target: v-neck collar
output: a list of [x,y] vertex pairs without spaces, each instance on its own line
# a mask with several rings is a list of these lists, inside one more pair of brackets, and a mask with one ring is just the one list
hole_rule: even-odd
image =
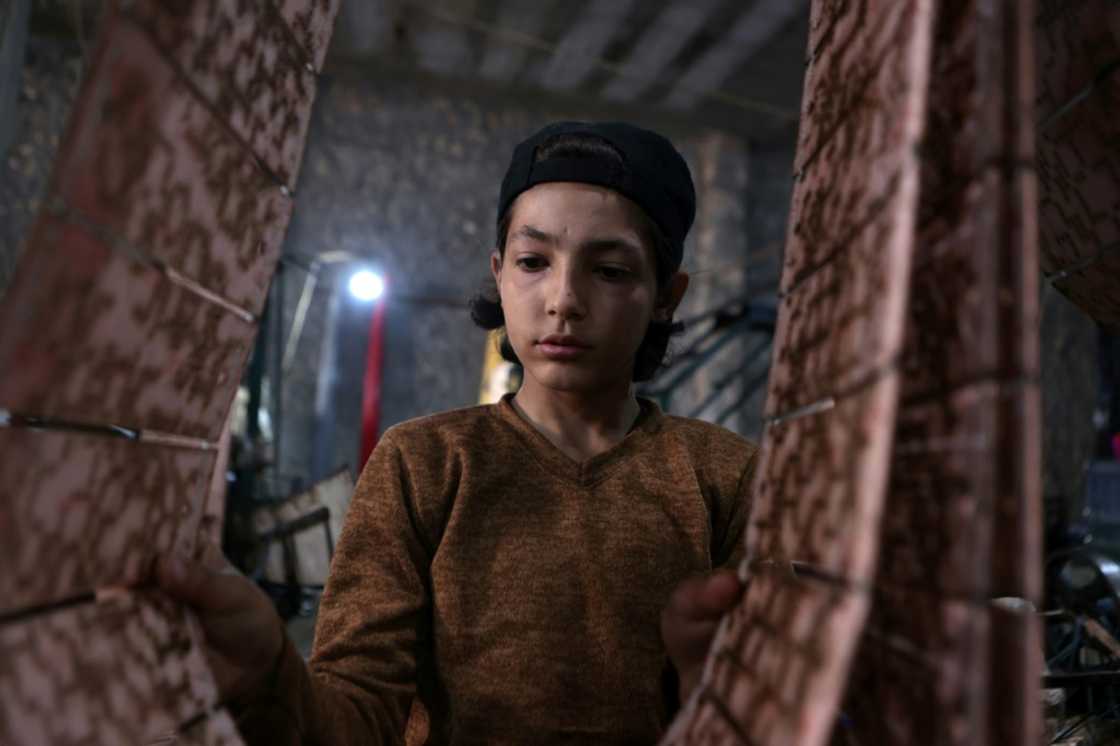
[[663,417],[659,406],[653,401],[638,396],[640,412],[627,435],[618,443],[603,452],[583,461],[577,461],[566,454],[520,414],[512,402],[514,394],[507,394],[494,406],[498,416],[518,433],[532,455],[547,471],[582,486],[590,486],[609,476],[615,468],[638,450],[643,442],[659,429]]

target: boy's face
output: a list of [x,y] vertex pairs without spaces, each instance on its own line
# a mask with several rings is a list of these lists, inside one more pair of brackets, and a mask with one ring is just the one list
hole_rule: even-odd
[[545,387],[574,393],[622,385],[629,387],[636,352],[652,318],[668,320],[688,281],[682,273],[659,298],[653,249],[642,239],[635,213],[639,208],[617,192],[584,183],[556,182],[537,185],[521,194],[513,204],[504,258],[493,252],[492,270],[499,289],[509,339],[528,376]]

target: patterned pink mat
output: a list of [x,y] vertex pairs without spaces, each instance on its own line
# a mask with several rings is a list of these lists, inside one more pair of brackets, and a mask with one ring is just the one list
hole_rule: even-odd
[[996,596],[1038,602],[1040,591],[1039,441],[1033,82],[1033,8],[990,0],[815,0],[813,7],[796,176],[764,435],[743,574],[750,581],[742,603],[721,625],[702,682],[664,740],[665,744],[755,744],[767,746],[969,744],[1037,744],[1041,736],[1037,686],[1041,648],[1033,616]]
[[154,556],[168,551],[194,552],[221,429],[249,354],[288,221],[314,94],[339,0],[194,0],[117,0],[107,4],[95,50],[56,163],[49,194],[0,309],[0,510],[0,703],[0,743],[103,744],[237,744],[236,730],[219,704],[192,616],[155,593],[120,590],[145,577]]

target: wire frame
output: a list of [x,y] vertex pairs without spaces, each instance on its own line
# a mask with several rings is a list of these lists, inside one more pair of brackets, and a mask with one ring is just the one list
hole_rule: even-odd
[[664,744],[735,743],[808,746],[820,744],[1002,744],[1039,742],[1037,625],[1028,610],[1040,594],[1037,350],[1037,257],[1033,155],[1033,7],[994,0],[847,1],[813,3],[796,177],[763,442],[742,574],[749,582],[743,600],[721,623],[700,684],[665,737]]
[[338,0],[163,2],[159,0],[120,0],[107,4],[90,64],[55,165],[51,187],[0,310],[0,489],[0,639],[0,743],[147,743],[170,737],[197,744],[239,743],[233,724],[221,710],[192,616],[156,593],[125,589],[145,577],[156,554],[195,551],[218,439],[244,368],[290,214],[316,83]]

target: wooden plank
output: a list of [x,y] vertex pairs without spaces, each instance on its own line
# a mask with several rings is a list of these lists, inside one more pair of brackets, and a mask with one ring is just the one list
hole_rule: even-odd
[[132,247],[249,312],[259,315],[293,205],[226,127],[192,93],[144,33],[130,23],[119,24],[110,43],[99,47],[89,76],[100,84],[85,88],[72,113],[73,126],[60,153],[54,191],[68,205]]
[[[269,0],[211,0],[169,3],[158,0],[135,0],[126,12],[150,34],[159,48],[167,55],[207,104],[215,110],[279,181],[291,189],[295,189],[316,85],[315,75]],[[308,2],[292,2],[288,10],[307,6]]]
[[189,555],[194,551],[208,475],[215,456],[212,452],[139,443],[113,437],[66,432],[0,428],[0,558],[6,571],[0,577],[0,614],[63,601],[109,586],[127,585],[144,579],[156,555],[174,551]]
[[159,431],[211,441],[218,438],[251,347],[255,325],[190,290],[170,281],[165,274],[108,246],[85,229],[64,220],[43,215],[33,230],[27,250],[0,308],[0,369],[11,372],[0,378],[0,401],[5,409],[27,415]]
[[152,743],[176,733],[182,725],[215,707],[218,695],[200,646],[201,632],[183,610],[156,595],[129,594],[111,601],[86,603],[0,626],[0,742],[7,744],[39,744],[97,746]]

